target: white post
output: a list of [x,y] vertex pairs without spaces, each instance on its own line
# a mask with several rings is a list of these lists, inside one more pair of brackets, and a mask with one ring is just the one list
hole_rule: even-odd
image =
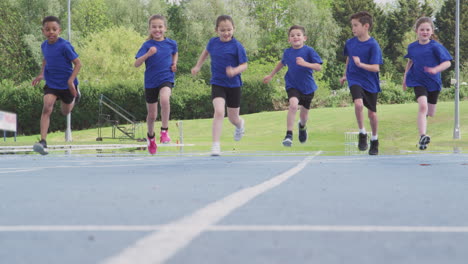
[[[70,142],[72,141],[71,124],[71,114],[70,112],[67,116],[66,121],[67,126],[65,134],[65,140],[66,142]],[[71,4],[71,0],[68,0],[68,41],[71,42]]]
[[459,83],[460,79],[459,72],[460,65],[458,64],[460,63],[459,58],[459,38],[460,30],[459,26],[460,20],[460,0],[456,0],[456,18],[455,41],[455,77],[456,81],[455,92],[455,120],[453,136],[454,139],[461,139],[460,130],[459,105]]

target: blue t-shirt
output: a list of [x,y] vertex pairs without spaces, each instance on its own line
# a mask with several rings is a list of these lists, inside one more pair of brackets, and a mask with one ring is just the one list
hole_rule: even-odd
[[163,41],[157,41],[153,39],[145,41],[137,53],[135,57],[137,59],[146,54],[150,48],[154,46],[157,48],[157,52],[151,56],[146,59],[145,63],[146,67],[144,80],[146,89],[156,88],[166,82],[174,83],[175,73],[171,71],[171,66],[173,62],[172,56],[178,52],[177,42],[166,37]]
[[346,40],[344,51],[344,55],[349,57],[346,71],[346,75],[349,87],[356,85],[371,93],[375,93],[380,92],[379,73],[365,70],[356,66],[352,57],[355,56],[359,57],[361,62],[367,64],[383,64],[382,52],[379,45],[375,39],[371,37],[366,41],[360,42],[357,37]]
[[[41,48],[44,58],[46,62],[44,72],[44,78],[48,87],[54,89],[64,90],[69,89],[68,85],[68,81],[73,71],[72,61],[78,57],[78,56],[70,42],[62,38],[58,38],[56,42],[50,45],[47,40],[41,44]],[[74,83],[76,87],[79,81],[75,78]]]
[[449,61],[453,59],[445,47],[439,43],[431,39],[430,42],[424,45],[421,44],[417,41],[408,45],[408,54],[404,57],[411,59],[413,63],[412,67],[407,71],[406,84],[409,87],[415,87],[420,86],[425,87],[429,91],[440,91],[442,86],[441,76],[440,72],[434,75],[424,71],[424,67],[433,67],[438,65],[445,61]]
[[248,61],[247,57],[246,52],[242,44],[233,37],[231,41],[226,42],[222,42],[219,37],[211,38],[206,48],[211,57],[211,69],[212,75],[210,83],[214,85],[218,85],[224,87],[233,88],[242,86],[241,73],[231,78],[228,77],[226,73],[227,66],[236,67]]
[[305,45],[299,49],[289,48],[284,50],[283,57],[281,61],[282,64],[287,66],[288,70],[285,76],[286,89],[294,88],[298,90],[302,93],[307,95],[312,93],[317,90],[317,86],[314,80],[313,75],[313,70],[309,68],[297,65],[296,60],[297,57],[302,57],[306,62],[311,63],[317,63],[321,64],[323,63],[320,57],[315,50],[311,47]]

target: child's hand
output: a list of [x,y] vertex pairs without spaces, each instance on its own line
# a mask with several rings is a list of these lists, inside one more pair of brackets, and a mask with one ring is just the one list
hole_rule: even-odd
[[267,84],[268,83],[272,80],[272,76],[270,75],[268,75],[263,78],[263,83]]
[[35,86],[40,83],[40,82],[43,78],[43,75],[41,75],[37,76],[32,82],[32,85]]
[[353,60],[356,65],[356,66],[360,67],[361,63],[360,58],[357,56],[352,56]]
[[157,52],[157,48],[154,46],[152,46],[148,51],[148,53],[147,51],[148,57],[149,57],[153,55]]
[[196,66],[191,69],[191,74],[194,75],[198,74],[201,69],[201,67]]
[[77,95],[77,91],[74,83],[73,81],[70,82],[69,80],[68,85],[70,92],[73,96],[74,97],[76,98],[78,94]]
[[177,70],[177,66],[174,62],[171,66],[171,70],[172,72],[176,72]]
[[306,62],[305,61],[302,57],[296,57],[296,64],[300,66],[305,66]]
[[237,75],[237,71],[232,66],[228,66],[226,69],[226,72],[227,76],[231,78]]
[[424,71],[430,74],[434,75],[438,73],[438,72],[435,67],[429,67],[425,66],[424,69]]
[[340,84],[343,85],[347,80],[346,76],[342,76],[344,77],[340,78]]

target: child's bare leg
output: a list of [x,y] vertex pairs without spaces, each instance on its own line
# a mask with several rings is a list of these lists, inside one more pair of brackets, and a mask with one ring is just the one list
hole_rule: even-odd
[[370,110],[368,110],[368,117],[369,119],[372,132],[372,136],[377,136],[378,130],[378,120],[377,113]]
[[291,97],[289,100],[289,107],[287,117],[287,131],[291,131],[293,130],[296,116],[296,113],[298,109],[298,105],[299,101],[298,98],[294,97]]
[[427,114],[428,116],[433,117],[435,114],[436,108],[436,104],[434,104],[428,103],[428,110]]
[[417,98],[418,105],[418,109],[419,107],[417,120],[419,133],[420,135],[424,135],[426,134],[427,122],[428,108],[427,97],[425,96],[421,96]]
[[43,106],[40,123],[40,127],[41,139],[42,139],[46,140],[48,131],[50,124],[50,117],[53,110],[53,108],[57,98],[55,95],[51,94],[45,94],[43,98]]
[[161,113],[161,117],[162,127],[167,128],[168,126],[169,119],[170,115],[170,103],[171,89],[168,87],[164,87],[160,89],[159,97],[160,95]]
[[220,97],[217,97],[213,99],[214,114],[213,118],[212,137],[213,142],[220,142],[220,140],[222,129],[223,122],[225,114],[225,102],[224,98]]
[[241,119],[239,115],[240,111],[240,107],[236,108],[233,108],[227,107],[227,115],[229,120],[232,124],[238,128],[242,125],[241,123]]
[[308,120],[309,111],[310,110],[302,106],[300,108],[300,121],[302,126],[305,126]]
[[158,108],[158,104],[157,102],[155,103],[147,103],[147,120],[146,118],[147,123],[148,135],[152,136],[153,134],[154,136],[154,124],[157,117]]
[[354,102],[355,114],[358,126],[360,130],[364,129],[364,123],[363,125],[364,120],[363,111],[364,107],[362,98],[357,98],[359,99],[355,99]]

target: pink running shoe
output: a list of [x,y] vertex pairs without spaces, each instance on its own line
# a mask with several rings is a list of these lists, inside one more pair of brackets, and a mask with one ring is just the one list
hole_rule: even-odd
[[155,154],[157,151],[157,147],[155,139],[155,137],[151,138],[148,137],[147,139],[148,145],[148,150],[150,154]]
[[162,144],[169,143],[171,140],[171,138],[170,138],[167,130],[161,130],[160,135],[160,143],[164,143]]

